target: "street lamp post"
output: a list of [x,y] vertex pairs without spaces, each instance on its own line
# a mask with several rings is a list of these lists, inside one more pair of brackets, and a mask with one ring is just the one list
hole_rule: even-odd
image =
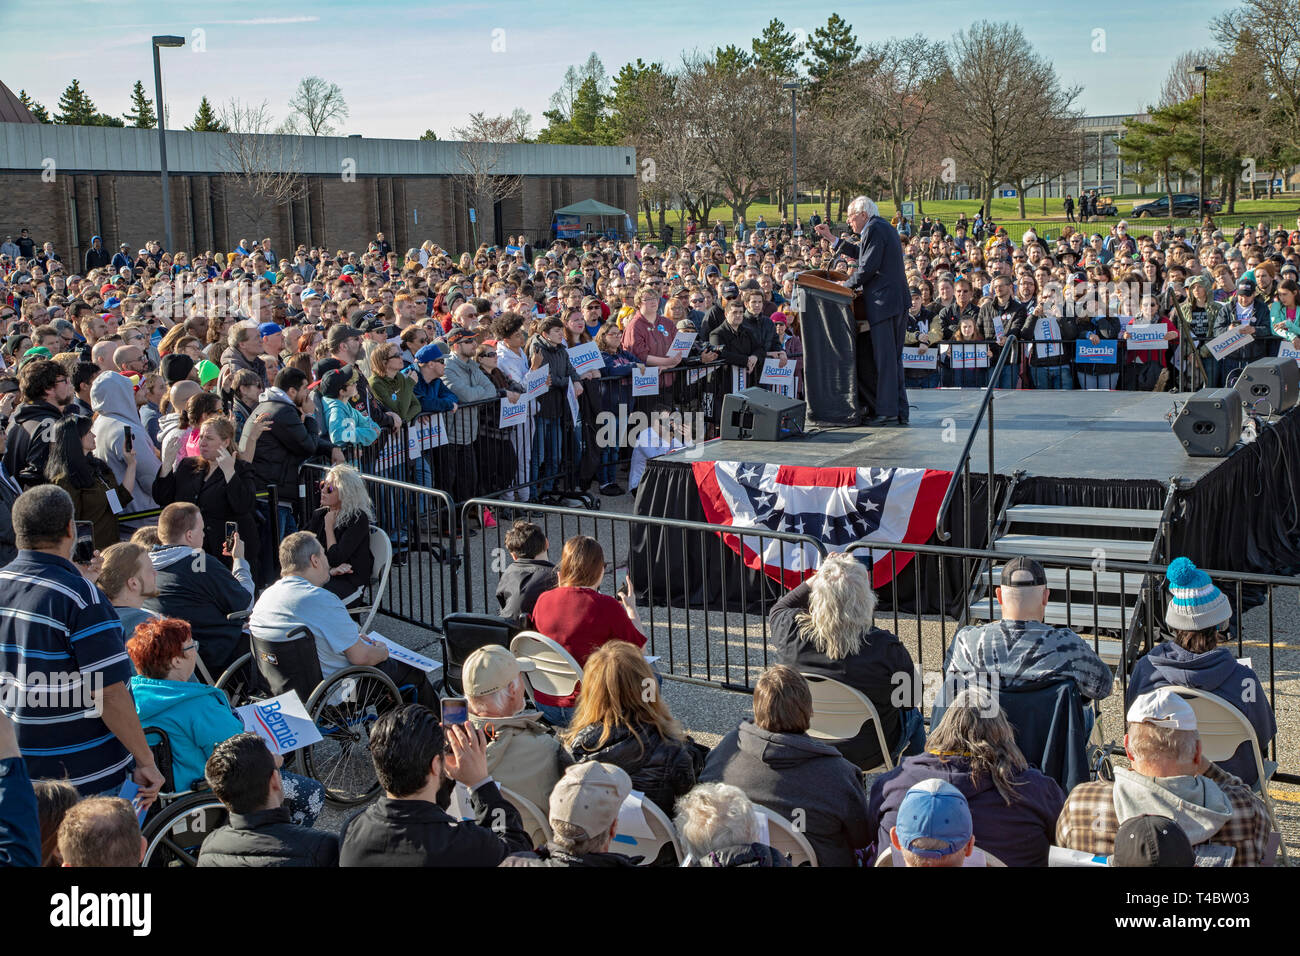
[[162,195],[162,209],[166,247],[168,253],[174,252],[165,140],[165,110],[164,106],[159,51],[161,47],[183,47],[186,38],[178,36],[160,35],[152,37],[152,48],[157,109],[160,168]]
[[1201,76],[1202,82],[1202,98],[1200,114],[1200,158],[1198,188],[1198,226],[1204,221],[1205,207],[1205,110],[1207,94],[1207,87],[1208,67],[1202,64],[1194,67],[1190,72]]
[[803,87],[802,83],[798,81],[788,81],[783,83],[782,88],[790,91],[792,116],[792,180],[793,202],[792,232],[798,222],[797,158],[797,146],[796,95]]

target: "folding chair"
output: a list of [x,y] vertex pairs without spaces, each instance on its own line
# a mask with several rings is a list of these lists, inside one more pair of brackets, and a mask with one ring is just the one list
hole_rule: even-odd
[[[1196,716],[1198,733],[1205,758],[1215,763],[1232,757],[1241,744],[1248,741],[1255,759],[1259,784],[1259,793],[1264,803],[1272,829],[1280,835],[1275,808],[1266,783],[1276,768],[1267,769],[1255,731],[1243,713],[1226,700],[1205,690],[1186,686],[1171,686],[1173,691],[1188,702]],[[1285,840],[1280,840],[1280,847],[1284,865],[1289,865]]]
[[516,792],[498,784],[498,788],[502,796],[518,810],[522,819],[524,829],[529,835],[535,849],[545,844],[551,839],[552,831],[546,816],[537,805]]
[[543,693],[553,697],[565,697],[573,694],[583,676],[582,668],[571,654],[555,641],[535,631],[521,631],[510,641],[510,651],[518,658],[531,660],[535,666],[534,670],[524,674],[531,691]]
[[369,527],[369,544],[372,556],[372,571],[367,585],[369,592],[369,603],[355,608],[349,608],[349,614],[359,619],[359,631],[364,634],[368,632],[384,596],[393,560],[393,545],[385,531],[373,524]]
[[755,804],[753,809],[766,820],[768,834],[766,843],[780,852],[789,856],[793,866],[818,866],[815,850],[804,834],[793,826],[789,820],[767,807]]
[[609,846],[609,852],[631,857],[636,856],[643,857],[639,865],[648,866],[654,863],[665,846],[671,845],[675,863],[680,864],[683,855],[674,826],[668,816],[649,797],[641,800],[643,817],[652,835],[648,837],[637,837],[618,831]]
[[885,739],[879,715],[870,699],[859,691],[841,682],[820,675],[804,673],[812,694],[813,712],[811,725],[808,731],[809,736],[834,745],[847,742],[859,734],[865,722],[869,721],[874,725],[882,756],[882,763],[872,768],[859,768],[867,774],[883,768],[890,771],[894,767],[890,747]]

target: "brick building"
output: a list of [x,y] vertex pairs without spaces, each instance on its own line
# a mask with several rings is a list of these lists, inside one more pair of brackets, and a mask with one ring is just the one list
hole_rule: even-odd
[[[269,236],[277,253],[288,256],[298,244],[359,250],[380,231],[399,253],[430,239],[452,252],[472,251],[476,242],[502,243],[508,235],[523,233],[536,240],[548,235],[553,210],[590,197],[635,214],[637,203],[636,157],[633,148],[516,144],[482,147],[469,159],[464,144],[337,137],[233,136],[170,130],[166,134],[173,236],[176,251],[232,250],[242,238],[254,241]],[[133,251],[163,234],[157,130],[0,122],[0,236],[28,228],[38,243],[50,241],[69,264],[81,261],[93,235],[101,235],[109,250],[126,241]],[[477,223],[470,223],[471,189],[465,169],[473,162],[508,181],[518,176],[518,192],[476,212]],[[282,200],[275,197],[290,172],[294,195]]]

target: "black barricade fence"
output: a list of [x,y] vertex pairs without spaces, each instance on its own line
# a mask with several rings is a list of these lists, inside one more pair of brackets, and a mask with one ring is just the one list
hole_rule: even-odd
[[[456,512],[450,495],[440,489],[407,483],[380,474],[361,472],[374,512],[373,526],[386,536],[393,558],[384,592],[373,596],[383,613],[405,622],[440,630],[443,616],[459,609],[458,578],[461,548],[457,539]],[[301,475],[306,492],[297,519],[301,530],[324,524],[313,520],[320,506],[320,485],[329,469],[325,465],[305,464]],[[378,465],[399,473],[396,453],[379,456]],[[371,581],[378,582],[382,568],[377,564]]]
[[[684,566],[632,547],[637,535],[652,527],[676,538],[679,549],[710,555],[725,547],[715,526],[700,522],[578,510],[555,506],[531,505],[527,518],[543,529],[549,542],[548,557],[557,564],[566,539],[582,533],[598,540],[605,554],[607,573],[598,590],[612,596],[629,576],[647,643],[646,653],[659,657],[659,668],[672,677],[749,691],[757,677],[773,660],[767,641],[766,614],[784,589],[758,572],[708,584],[684,574]],[[482,535],[465,543],[463,573],[465,585],[464,606],[469,611],[500,614],[496,586],[513,559],[505,549],[505,537],[516,514],[512,512]],[[744,536],[748,547],[759,552],[774,549],[776,566],[793,575],[798,562],[812,562],[825,553],[822,544],[809,536],[765,531]],[[498,501],[479,498],[463,504],[464,519],[487,510],[500,510]]]

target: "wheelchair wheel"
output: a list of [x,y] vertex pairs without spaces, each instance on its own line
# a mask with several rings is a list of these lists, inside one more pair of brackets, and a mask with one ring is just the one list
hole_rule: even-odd
[[318,686],[307,701],[306,710],[324,739],[301,751],[307,775],[319,781],[326,789],[326,799],[331,805],[343,807],[361,805],[379,795],[380,787],[369,752],[369,730],[380,716],[403,705],[400,691],[389,676],[373,667],[355,666],[346,668]]
[[214,686],[225,692],[232,707],[239,707],[249,703],[253,699],[252,694],[255,689],[262,689],[262,683],[251,653],[244,653],[217,678]]
[[211,792],[193,792],[173,799],[145,821],[142,831],[146,844],[142,867],[197,867],[200,845],[208,834],[228,821],[228,811]]

